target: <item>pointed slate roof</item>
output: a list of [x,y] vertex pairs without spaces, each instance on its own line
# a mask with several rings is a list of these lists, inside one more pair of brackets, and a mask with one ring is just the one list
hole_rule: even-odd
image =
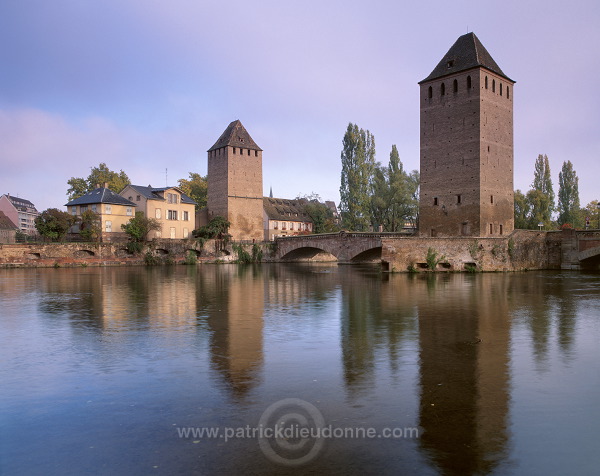
[[65,206],[86,205],[103,203],[130,206],[137,206],[136,204],[117,194],[108,188],[101,187],[93,190],[83,195],[68,202]]
[[232,121],[223,133],[213,146],[207,152],[217,149],[227,146],[239,147],[241,148],[262,151],[262,149],[257,145],[239,120]]
[[428,77],[418,83],[419,84],[459,72],[479,67],[485,68],[503,77],[512,82],[513,80],[506,76],[474,33],[473,32],[460,36]]

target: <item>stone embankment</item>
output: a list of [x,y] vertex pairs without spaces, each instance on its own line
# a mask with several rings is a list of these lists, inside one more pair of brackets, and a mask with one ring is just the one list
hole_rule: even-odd
[[190,255],[195,256],[198,262],[230,261],[236,259],[230,245],[225,245],[219,240],[198,241],[199,240],[156,240],[144,244],[141,251],[137,253],[130,252],[125,243],[53,243],[31,244],[0,244],[0,267],[62,267],[85,266],[110,266],[156,264],[171,264],[184,262]]

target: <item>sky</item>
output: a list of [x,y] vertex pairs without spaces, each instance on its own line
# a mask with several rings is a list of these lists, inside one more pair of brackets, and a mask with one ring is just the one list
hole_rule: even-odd
[[349,122],[374,133],[378,161],[387,164],[392,145],[396,144],[406,170],[419,169],[419,82],[429,74],[460,35],[473,31],[505,73],[517,82],[514,87],[515,189],[528,190],[533,179],[534,161],[540,153],[548,156],[557,193],[559,172],[564,161],[571,160],[577,173],[582,206],[600,197],[600,87],[600,4],[597,0],[476,2],[456,0],[449,2],[322,0],[209,1],[197,0],[1,0],[0,5],[0,192],[31,200],[40,211],[52,207],[64,209],[69,177],[88,177],[91,168],[104,161],[111,170],[124,170],[134,184],[157,186],[174,185],[191,172],[207,174],[207,152],[232,120],[239,119],[263,151],[263,191],[285,199],[315,193],[325,200],[339,200],[342,139]]

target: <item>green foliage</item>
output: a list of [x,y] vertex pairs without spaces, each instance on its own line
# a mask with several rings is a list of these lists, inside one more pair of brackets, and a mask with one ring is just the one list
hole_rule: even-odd
[[258,263],[262,261],[263,256],[263,252],[261,246],[255,243],[254,245],[253,243],[252,254],[252,260],[253,262]]
[[515,223],[514,225],[516,229],[529,229],[529,218],[531,207],[526,195],[521,192],[521,190],[516,190],[514,194],[514,217]]
[[191,172],[189,174],[189,179],[178,179],[179,188],[196,202],[196,211],[207,206],[207,177],[204,177],[197,173]]
[[242,245],[238,244],[233,244],[232,247],[233,249],[236,253],[238,258],[236,262],[244,264],[252,263],[253,259],[251,255],[244,249]]
[[569,161],[563,163],[562,169],[559,175],[558,208],[559,215],[558,220],[558,225],[571,224],[576,227],[580,227],[583,225],[580,210],[580,204],[578,186],[578,178],[571,162]]
[[189,265],[196,265],[198,261],[197,258],[197,253],[191,250],[188,250],[188,251],[184,264]]
[[476,273],[480,270],[477,267],[470,264],[466,264],[465,266],[465,270],[469,273]]
[[143,244],[142,242],[134,241],[129,241],[126,243],[126,247],[129,253],[134,254],[140,254],[143,248]]
[[98,241],[101,235],[101,220],[99,215],[95,212],[91,210],[87,210],[82,213],[80,220],[80,234],[85,241]]
[[515,193],[514,208],[515,206],[515,228],[520,229],[537,229],[541,222],[545,228],[552,228],[552,213],[555,207],[554,202],[555,197],[551,178],[551,174],[548,157],[545,155],[539,155],[535,162],[534,173],[534,178],[531,189],[524,195],[519,189]]
[[230,226],[230,222],[224,218],[220,216],[216,216],[212,218],[208,224],[197,229],[192,232],[193,236],[196,237],[208,239],[228,239],[228,230]]
[[61,267],[59,263],[57,262],[56,261],[53,265],[54,268],[57,269]]
[[126,173],[122,170],[115,172],[109,169],[105,163],[100,163],[98,167],[93,167],[87,179],[75,177],[71,177],[68,181],[69,188],[66,192],[70,201],[95,189],[98,185],[102,186],[104,183],[108,183],[108,188],[116,193],[121,192],[127,185],[131,183]]
[[375,227],[382,226],[383,231],[392,232],[401,231],[406,221],[416,227],[418,218],[419,180],[419,172],[415,170],[409,174],[404,171],[396,146],[392,145],[389,164],[386,168],[380,164],[376,165],[371,183],[371,210],[372,222]]
[[500,245],[496,244],[494,245],[493,246],[491,252],[494,257],[496,258],[500,257],[503,253],[504,250],[503,249]]
[[375,166],[375,143],[374,136],[367,130],[359,129],[357,125],[350,123],[344,136],[341,157],[342,166],[340,192],[340,208],[344,228],[353,231],[367,231],[370,224],[370,185]]
[[313,233],[329,233],[339,231],[339,227],[335,222],[335,218],[333,212],[326,204],[321,201],[321,197],[317,194],[313,193],[296,199],[304,202],[303,209],[311,219],[313,223]]
[[35,227],[40,235],[52,241],[62,241],[67,233],[70,227],[74,225],[77,221],[76,217],[66,212],[54,208],[50,208],[42,212],[35,220]]
[[151,231],[156,231],[161,230],[161,225],[159,221],[155,219],[146,217],[143,212],[136,212],[134,217],[126,224],[121,225],[122,230],[130,236],[130,241],[139,242],[145,241],[147,234]]
[[205,244],[207,240],[207,239],[202,237],[198,237],[197,239],[196,237],[196,241],[202,250],[203,249],[204,249]]
[[598,208],[598,200],[594,200],[589,202],[585,207],[581,209],[582,218],[585,222],[586,217],[590,218],[590,228],[594,229],[595,228],[600,228],[600,224],[599,215],[600,210]]
[[434,270],[436,269],[439,263],[445,259],[444,255],[440,256],[437,251],[430,247],[428,249],[426,258],[427,266],[429,269]]
[[508,240],[508,253],[511,258],[513,257],[515,249],[515,243],[512,237]]
[[408,272],[411,273],[417,273],[418,271],[414,265],[415,264],[410,264],[407,269]]
[[153,266],[159,264],[159,260],[157,258],[151,251],[147,251],[144,256],[144,261],[147,266]]

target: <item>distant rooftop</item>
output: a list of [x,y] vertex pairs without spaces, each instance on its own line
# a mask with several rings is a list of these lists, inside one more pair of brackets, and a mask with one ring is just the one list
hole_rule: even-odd
[[157,188],[150,185],[144,186],[130,184],[129,186],[145,197],[146,199],[153,200],[158,200],[163,201],[164,197],[160,194],[170,189],[176,189],[181,195],[181,203],[184,203],[196,205],[196,202],[182,191],[179,187],[174,186],[170,187],[163,187]]
[[497,74],[514,83],[501,69],[474,33],[471,32],[459,37],[443,58],[433,70],[428,77],[419,82],[419,84],[449,75],[479,67],[485,68],[492,72]]

